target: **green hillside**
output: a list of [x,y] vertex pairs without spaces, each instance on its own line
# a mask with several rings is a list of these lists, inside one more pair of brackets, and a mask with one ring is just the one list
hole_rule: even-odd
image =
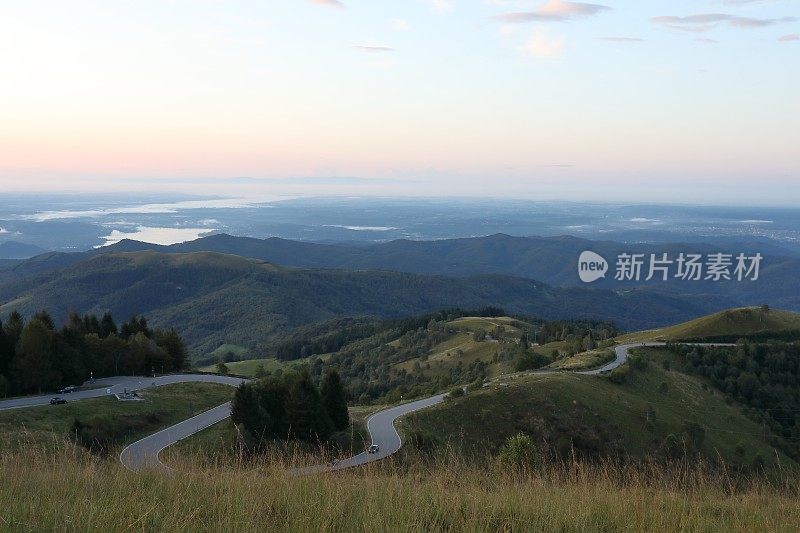
[[618,339],[620,343],[650,340],[669,341],[713,340],[734,342],[740,338],[800,338],[800,313],[762,307],[747,307],[727,310],[673,326],[659,329],[645,331],[623,336]]
[[644,355],[650,362],[646,368],[629,372],[624,383],[616,383],[607,378],[566,373],[535,375],[516,374],[433,408],[415,413],[403,420],[402,427],[410,441],[436,447],[449,446],[468,456],[481,460],[487,456],[497,454],[507,438],[520,432],[531,435],[536,443],[548,452],[565,457],[574,452],[585,457],[598,457],[626,455],[636,458],[674,454],[684,447],[693,448],[712,462],[721,457],[728,463],[746,466],[762,460],[767,464],[775,464],[778,457],[783,465],[793,464],[792,460],[769,444],[764,438],[762,426],[744,415],[740,406],[727,402],[724,395],[708,387],[703,380],[678,372],[665,370],[659,363],[668,353],[664,350],[647,350]]
[[228,343],[254,350],[272,338],[304,325],[349,316],[404,317],[445,308],[477,308],[489,305],[501,306],[509,313],[550,318],[574,318],[616,321],[621,327],[638,328],[666,322],[674,322],[702,314],[706,302],[693,303],[669,296],[632,291],[623,293],[587,288],[556,288],[529,280],[499,276],[457,278],[379,271],[354,271],[287,268],[237,256],[206,252],[171,254],[144,252],[99,254],[70,266],[0,285],[0,318],[17,308],[28,315],[46,307],[59,322],[71,310],[101,314],[107,311],[118,317],[146,314],[155,327],[175,327],[186,341],[197,359]]

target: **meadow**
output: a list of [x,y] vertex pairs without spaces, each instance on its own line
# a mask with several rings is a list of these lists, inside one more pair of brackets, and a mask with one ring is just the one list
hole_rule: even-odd
[[463,462],[456,454],[443,454],[429,460],[407,453],[373,466],[327,475],[297,477],[287,474],[284,459],[272,457],[249,463],[227,458],[220,462],[190,457],[178,462],[179,474],[169,476],[158,472],[130,473],[112,461],[100,459],[65,448],[54,454],[33,448],[0,456],[0,531],[267,531],[613,531],[795,531],[800,520],[796,485],[787,480],[743,480],[699,465],[643,463],[624,467],[611,463],[583,463],[576,461],[545,465],[533,471],[503,469],[495,464],[482,468]]

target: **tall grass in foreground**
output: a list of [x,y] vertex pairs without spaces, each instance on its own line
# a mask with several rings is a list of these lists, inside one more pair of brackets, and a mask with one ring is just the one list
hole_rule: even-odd
[[796,531],[800,523],[800,509],[795,486],[790,480],[771,482],[760,479],[742,483],[726,473],[701,466],[642,464],[623,468],[612,463],[587,464],[575,461],[544,466],[534,472],[508,471],[494,467],[483,469],[463,462],[453,453],[428,461],[409,456],[345,472],[298,478],[287,473],[285,456],[266,457],[256,462],[173,457],[171,463],[180,470],[173,475],[128,472],[112,460],[95,458],[66,446],[56,451],[35,448],[0,456],[0,529],[11,531],[83,530],[124,531],[435,531],[439,530],[496,531],[596,531],[600,530],[661,531]]

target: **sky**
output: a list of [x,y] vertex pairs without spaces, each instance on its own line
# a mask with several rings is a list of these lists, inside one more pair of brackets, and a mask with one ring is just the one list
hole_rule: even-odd
[[462,196],[784,205],[800,202],[800,4],[793,0],[627,0],[584,3],[555,0],[129,0],[28,0],[0,4],[0,191],[158,191],[227,194]]

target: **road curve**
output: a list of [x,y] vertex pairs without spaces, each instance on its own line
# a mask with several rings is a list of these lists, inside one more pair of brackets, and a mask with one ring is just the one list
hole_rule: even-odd
[[[291,473],[303,475],[345,469],[358,466],[385,458],[397,452],[402,447],[402,440],[394,425],[397,419],[409,413],[435,405],[443,401],[447,394],[441,394],[399,405],[377,412],[368,418],[367,425],[372,444],[378,445],[378,452],[371,454],[366,452],[341,460],[334,465],[323,464],[295,469]],[[170,469],[159,460],[160,452],[171,445],[200,431],[230,416],[230,402],[133,443],[124,449],[120,455],[120,460],[125,467],[134,470],[150,468]],[[616,359],[596,369],[576,372],[580,374],[595,375],[610,371],[626,362],[629,349],[644,346],[642,343],[621,345],[615,348]],[[537,373],[549,373],[562,372],[557,370],[544,370]],[[665,343],[644,343],[648,346],[661,346]]]
[[[159,461],[160,452],[175,443],[199,432],[229,417],[232,405],[228,402],[137,441],[123,449],[119,458],[122,465],[133,471],[148,469],[172,470]],[[296,469],[292,473],[302,475],[350,468],[385,458],[397,452],[402,447],[402,440],[394,425],[398,418],[415,411],[436,405],[444,400],[446,393],[406,403],[377,412],[368,418],[367,425],[373,444],[378,445],[379,451],[373,454],[365,452],[343,460],[334,465],[317,465]],[[138,390],[178,383],[201,382],[218,383],[236,387],[250,380],[240,378],[207,374],[176,374],[157,378],[125,377],[106,378],[98,381],[102,388],[79,391],[66,396],[71,400],[101,397],[129,390]],[[664,342],[647,342],[620,345],[615,347],[615,359],[595,369],[574,372],[583,375],[597,375],[611,371],[625,363],[631,348],[665,346]],[[53,395],[41,395],[0,401],[0,410],[21,408],[48,404]],[[729,344],[687,343],[694,345],[730,346]],[[548,370],[533,371],[539,373],[555,373],[564,371]]]

